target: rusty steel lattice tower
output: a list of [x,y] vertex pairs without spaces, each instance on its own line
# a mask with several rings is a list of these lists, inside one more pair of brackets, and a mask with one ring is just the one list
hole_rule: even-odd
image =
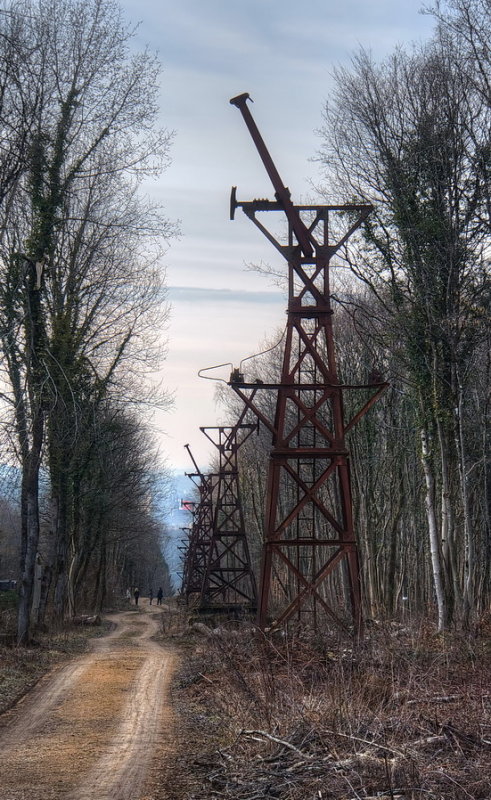
[[239,422],[233,426],[200,427],[200,429],[217,448],[219,455],[219,468],[213,519],[213,527],[200,605],[202,609],[216,609],[227,610],[239,605],[251,611],[257,609],[257,599],[255,578],[251,567],[249,549],[245,529],[242,505],[240,496],[237,451],[257,428],[255,424],[242,424],[242,415]]
[[[387,385],[379,382],[366,386],[344,386],[339,383],[336,366],[329,281],[329,262],[372,210],[369,205],[315,206],[293,205],[289,190],[284,186],[247,106],[248,94],[243,94],[229,101],[239,108],[274,187],[276,200],[237,201],[235,186],[231,198],[231,219],[239,206],[288,263],[288,312],[281,377],[278,384],[263,384],[259,381],[249,381],[236,369],[229,383],[245,404],[272,433],[272,446],[268,473],[259,613],[259,622],[263,627],[280,625],[290,620],[306,621],[304,615],[309,615],[315,626],[320,612],[342,628],[360,630],[361,616],[360,566],[353,524],[349,464],[344,435],[361,419]],[[258,212],[282,211],[288,221],[288,240],[283,244],[257,217]],[[359,389],[364,391],[359,410],[346,422],[343,407],[344,389]],[[267,389],[277,391],[275,420],[269,419],[262,410],[261,393]]]
[[219,477],[217,473],[203,473],[199,468],[191,452],[189,445],[185,445],[195,468],[195,472],[186,474],[197,488],[198,492],[198,500],[193,512],[193,520],[185,555],[181,593],[188,601],[192,595],[201,598],[207,569],[213,534],[214,513],[213,508],[213,495],[217,485]]

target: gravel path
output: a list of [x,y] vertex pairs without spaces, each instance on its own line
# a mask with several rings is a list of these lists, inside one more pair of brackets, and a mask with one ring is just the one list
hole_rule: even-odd
[[54,798],[78,800],[143,800],[146,779],[156,745],[164,734],[168,737],[168,727],[163,724],[170,716],[167,700],[168,687],[176,660],[174,653],[150,640],[158,629],[161,609],[147,606],[108,617],[116,627],[107,637],[96,640],[91,653],[73,661],[42,679],[35,689],[3,717],[0,735],[0,783],[2,800],[50,800]]

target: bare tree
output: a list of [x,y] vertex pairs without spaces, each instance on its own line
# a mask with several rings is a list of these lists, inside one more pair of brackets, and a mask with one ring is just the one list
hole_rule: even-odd
[[[322,157],[348,197],[354,196],[376,204],[375,216],[366,223],[357,253],[346,254],[355,274],[370,288],[386,319],[385,342],[389,346],[397,345],[400,360],[399,373],[404,375],[417,403],[421,463],[426,484],[426,510],[440,629],[444,628],[457,613],[469,608],[475,565],[471,526],[466,524],[461,538],[458,521],[464,513],[459,487],[459,459],[463,455],[456,443],[456,431],[470,383],[469,360],[484,336],[484,315],[489,302],[489,276],[486,259],[490,228],[482,222],[486,216],[487,173],[479,167],[480,153],[488,140],[488,127],[480,127],[487,113],[468,75],[457,67],[459,62],[448,38],[438,34],[433,42],[408,52],[400,50],[378,67],[363,50],[354,57],[352,67],[336,72],[336,96],[327,111]],[[461,584],[462,568],[466,577]]]
[[31,141],[33,121],[40,99],[37,83],[34,78],[33,57],[37,48],[37,42],[29,40],[22,17],[7,5],[0,12],[0,207],[7,205],[15,190],[18,181],[26,169],[29,149]]
[[134,584],[150,587],[149,581],[152,576],[163,583],[166,570],[163,555],[163,531],[157,517],[155,504],[157,464],[154,450],[150,445],[148,433],[140,420],[117,405],[106,404],[98,408],[91,435],[86,435],[80,443],[78,469],[73,501],[74,522],[69,550],[68,591],[71,614],[81,606],[100,611],[109,595],[121,597],[125,588]]
[[59,608],[63,608],[66,591],[67,550],[71,523],[71,455],[75,438],[83,434],[84,406],[100,403],[118,384],[118,368],[125,366],[126,390],[138,364],[155,357],[155,350],[145,335],[157,321],[163,295],[158,265],[159,247],[149,244],[158,235],[169,235],[172,229],[159,212],[141,203],[137,193],[139,182],[148,174],[157,173],[168,161],[169,134],[155,127],[159,63],[148,52],[130,55],[131,30],[124,24],[118,5],[110,0],[91,0],[88,4],[71,0],[24,1],[10,4],[9,14],[16,17],[25,39],[32,42],[31,67],[39,99],[33,119],[28,160],[2,221],[2,317],[0,325],[15,418],[22,473],[23,564],[18,636],[20,642],[28,637],[33,575],[39,536],[38,484],[44,443],[47,438],[55,517]]

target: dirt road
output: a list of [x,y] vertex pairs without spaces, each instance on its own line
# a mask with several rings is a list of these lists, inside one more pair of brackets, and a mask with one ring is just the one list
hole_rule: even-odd
[[117,626],[108,636],[95,641],[91,652],[46,676],[29,695],[0,720],[0,793],[3,800],[51,800],[56,797],[71,800],[145,800],[145,781],[156,745],[169,734],[170,712],[166,701],[169,683],[175,660],[173,653],[152,641],[150,637],[159,629],[160,608],[143,607],[109,617]]

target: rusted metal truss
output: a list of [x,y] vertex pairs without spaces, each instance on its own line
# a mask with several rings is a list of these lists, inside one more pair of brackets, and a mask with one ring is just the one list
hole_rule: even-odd
[[[264,384],[233,370],[230,384],[245,405],[272,434],[272,447],[268,473],[259,613],[259,622],[262,627],[278,626],[290,620],[307,621],[306,615],[316,624],[319,613],[346,630],[361,630],[360,568],[352,515],[349,460],[345,436],[380,396],[388,384],[381,382],[368,385],[346,386],[339,382],[336,365],[329,280],[329,262],[373,209],[367,205],[294,205],[274,165],[247,106],[248,95],[242,95],[229,101],[239,108],[275,189],[276,201],[262,200],[238,202],[234,187],[231,198],[231,219],[239,207],[287,261],[289,290],[286,333],[281,376],[278,383]],[[287,242],[280,241],[257,216],[260,212],[283,212],[288,220]],[[358,390],[361,396],[359,408],[346,421],[343,406],[343,393],[347,390]],[[264,412],[263,391],[277,392],[276,413],[273,421]]]
[[201,599],[212,541],[214,513],[213,496],[217,486],[219,477],[217,473],[203,473],[199,468],[188,445],[186,446],[196,472],[186,473],[198,490],[198,500],[192,509],[193,521],[185,551],[181,594],[188,602],[192,595]]
[[218,449],[219,457],[219,468],[213,519],[213,527],[200,605],[202,609],[220,607],[225,608],[238,605],[243,606],[250,610],[257,609],[257,599],[255,578],[252,570],[240,495],[237,453],[239,449],[258,426],[239,422],[233,426],[202,427],[201,430]]
[[177,570],[177,575],[181,578],[180,588],[178,594],[178,601],[183,602],[186,598],[186,579],[189,561],[189,545],[192,528],[187,527],[179,527],[183,535],[177,547],[179,553],[180,569]]

